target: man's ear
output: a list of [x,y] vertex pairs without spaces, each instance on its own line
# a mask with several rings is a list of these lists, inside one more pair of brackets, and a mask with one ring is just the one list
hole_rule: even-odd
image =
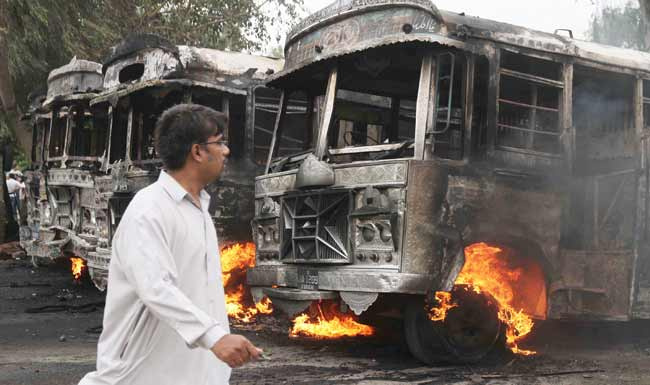
[[200,152],[200,145],[198,144],[193,144],[190,151],[190,155],[195,161],[200,162],[201,162],[202,155]]

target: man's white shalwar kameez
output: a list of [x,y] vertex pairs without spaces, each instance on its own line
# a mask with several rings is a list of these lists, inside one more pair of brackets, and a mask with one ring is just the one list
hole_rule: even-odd
[[193,203],[189,194],[168,174],[161,172],[158,181],[137,193],[124,214],[113,239],[102,333],[98,342],[97,371],[88,374],[81,380],[80,385],[184,385],[211,385],[228,384],[231,369],[209,350],[220,338],[229,332],[216,233],[208,209],[210,196],[201,190],[201,209]]

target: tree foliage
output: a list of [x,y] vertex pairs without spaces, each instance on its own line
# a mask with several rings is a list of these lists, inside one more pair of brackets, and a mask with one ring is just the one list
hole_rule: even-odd
[[131,33],[145,32],[160,35],[175,43],[230,50],[257,50],[270,39],[269,27],[276,24],[286,24],[296,19],[302,5],[302,0],[68,0],[0,0],[6,2],[8,19],[9,66],[18,102],[24,105],[28,93],[35,89],[45,87],[48,71],[68,62],[74,56],[91,60],[100,61],[109,48]]
[[603,8],[599,14],[593,16],[588,33],[591,40],[601,43],[616,46],[641,50],[647,50],[648,46],[646,43],[647,25],[644,19],[639,3],[630,1],[626,5],[619,7],[607,6]]

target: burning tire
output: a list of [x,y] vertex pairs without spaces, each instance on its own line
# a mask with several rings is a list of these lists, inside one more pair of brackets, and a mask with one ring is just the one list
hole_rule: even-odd
[[406,341],[413,356],[425,363],[431,365],[442,362],[463,363],[479,361],[498,348],[505,346],[505,329],[498,317],[498,310],[491,296],[483,293],[477,293],[462,286],[456,286],[451,293],[457,305],[447,311],[446,317],[441,321],[432,321],[422,303],[418,301],[412,303],[407,307],[405,317],[405,329]]

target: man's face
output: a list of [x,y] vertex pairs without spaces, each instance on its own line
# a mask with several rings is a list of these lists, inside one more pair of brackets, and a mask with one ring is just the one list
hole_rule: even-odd
[[218,179],[224,168],[225,161],[230,153],[227,143],[224,139],[222,134],[217,135],[213,135],[208,138],[205,143],[201,145],[205,161],[202,164],[202,173],[211,181]]

